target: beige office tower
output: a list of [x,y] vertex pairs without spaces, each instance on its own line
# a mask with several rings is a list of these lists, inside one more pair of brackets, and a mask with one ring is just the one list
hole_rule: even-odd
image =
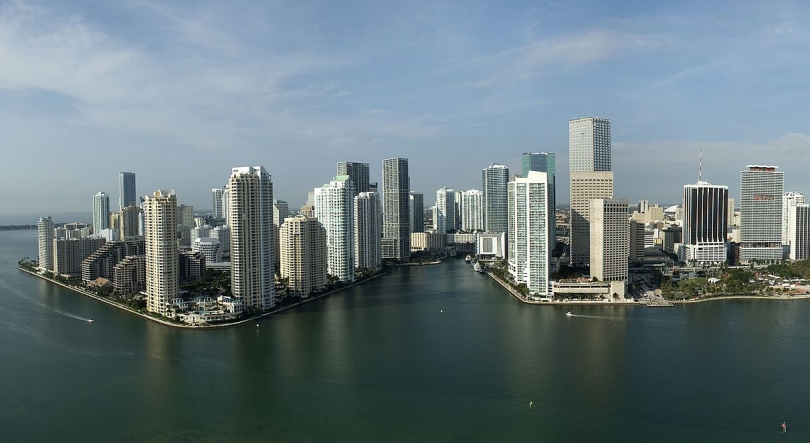
[[177,295],[179,282],[177,232],[177,200],[174,190],[157,190],[151,195],[147,195],[143,203],[146,265],[146,280],[147,310],[162,315],[166,315],[169,301]]
[[616,282],[615,287],[611,287],[611,292],[624,297],[628,273],[628,261],[630,254],[630,238],[629,207],[627,199],[592,199],[590,205],[590,276],[600,281],[611,282]]
[[274,231],[273,218],[273,184],[270,176],[262,166],[233,168],[227,187],[229,196],[228,222],[231,232],[230,256],[231,260],[231,283],[232,295],[242,301],[246,309],[260,311],[274,307],[273,236]]
[[280,228],[281,276],[288,279],[288,294],[300,297],[307,297],[310,293],[324,289],[327,283],[327,237],[326,230],[316,218],[299,215],[285,220]]
[[613,197],[613,171],[601,171],[599,172],[572,172],[570,179],[571,210],[570,261],[572,266],[588,266],[590,262],[590,201],[594,199],[608,199]]

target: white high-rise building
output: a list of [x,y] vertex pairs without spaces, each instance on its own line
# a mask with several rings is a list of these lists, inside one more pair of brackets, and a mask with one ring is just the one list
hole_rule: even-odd
[[281,258],[280,251],[280,227],[284,222],[285,219],[289,217],[289,207],[288,202],[282,200],[274,199],[273,202],[273,219],[275,228],[273,241],[274,261],[274,265],[276,269],[280,269],[280,262]]
[[[569,120],[569,157],[571,217],[570,250],[570,262],[572,266],[586,266],[590,262],[588,250],[590,246],[589,234],[590,230],[589,211],[589,203],[591,199],[600,198],[611,198],[613,192],[612,173],[610,178],[609,195],[604,192],[607,188],[603,183],[593,183],[599,187],[591,190],[588,185],[589,180],[578,174],[582,173],[605,172],[611,171],[611,147],[610,124],[609,119],[589,117]],[[579,182],[574,184],[575,177]]]
[[227,226],[218,226],[213,228],[209,232],[209,236],[216,238],[220,241],[221,248],[224,253],[229,253],[230,249],[230,228]]
[[101,230],[109,228],[110,211],[109,204],[109,196],[103,192],[99,192],[93,196],[93,233],[97,234],[101,232]]
[[312,292],[323,290],[327,283],[327,246],[326,231],[316,218],[299,215],[294,217],[286,218],[280,228],[281,276],[288,279],[288,293],[293,296],[306,297]]
[[695,184],[684,185],[683,208],[683,237],[682,242],[685,249],[684,259],[691,264],[711,263],[716,264],[725,262],[727,257],[728,197],[728,186],[713,185],[700,180]]
[[119,172],[119,211],[121,211],[125,208],[138,205],[136,187],[136,178],[135,173],[129,172]]
[[224,188],[212,188],[212,218],[225,218],[223,210],[223,200]]
[[262,166],[233,168],[227,187],[229,197],[228,216],[228,225],[231,231],[230,257],[231,261],[231,291],[233,296],[241,300],[246,309],[267,310],[274,306],[273,236],[274,232],[273,217],[273,184],[270,176]]
[[803,194],[795,191],[783,193],[782,200],[782,245],[790,245],[791,236],[790,229],[790,215],[794,207],[800,204],[805,204],[806,200]]
[[383,258],[397,260],[403,263],[408,262],[410,258],[410,184],[408,158],[390,158],[383,160],[382,200],[383,208]]
[[483,191],[472,189],[460,193],[461,199],[459,207],[461,214],[461,230],[469,232],[485,230],[484,219],[484,196]]
[[147,310],[162,315],[166,315],[169,301],[177,295],[179,282],[177,231],[177,200],[174,191],[158,190],[151,195],[147,195],[143,203],[146,262],[146,280]]
[[226,222],[226,224],[229,223],[229,216],[230,198],[230,194],[227,185],[223,188],[222,195],[222,215]]
[[508,246],[507,250],[509,270],[516,283],[525,283],[532,298],[551,298],[550,271],[549,267],[551,251],[549,247],[550,236],[548,222],[549,200],[548,196],[549,186],[547,172],[528,171],[527,177],[516,177],[508,183]]
[[611,293],[623,297],[626,292],[626,283],[628,279],[628,262],[630,254],[630,238],[629,207],[627,199],[592,199],[590,203],[590,276],[600,281],[617,282],[611,289]]
[[38,230],[38,267],[43,270],[53,270],[54,266],[53,262],[54,258],[53,248],[54,242],[54,224],[51,217],[41,217],[38,222],[37,226]]
[[365,268],[377,272],[381,267],[381,234],[380,229],[382,217],[382,211],[379,196],[376,192],[361,192],[354,199],[355,225],[355,267],[361,269]]
[[436,192],[436,209],[433,222],[434,224],[434,230],[439,233],[447,233],[455,230],[455,192],[447,187],[443,187]]
[[571,265],[580,267],[590,265],[590,201],[594,199],[608,199],[613,197],[613,171],[601,171],[599,172],[572,172],[570,179],[571,189],[570,194],[572,199],[570,205],[571,210],[570,259]]
[[484,195],[484,218],[485,230],[490,233],[508,232],[508,195],[509,169],[504,165],[492,164],[482,170],[482,191]]
[[355,259],[354,216],[354,186],[349,175],[338,175],[333,180],[319,188],[314,188],[315,215],[326,230],[327,236],[328,262],[328,272],[343,282],[354,282]]
[[784,174],[776,171],[778,167],[774,166],[748,165],[747,170],[741,171],[741,227],[740,262],[746,264],[754,261],[761,262],[771,262],[778,261],[783,258],[782,235],[782,202],[784,183]]
[[206,264],[222,262],[222,251],[220,242],[217,238],[209,237],[199,237],[194,240],[192,244],[192,252],[200,252],[205,258]]

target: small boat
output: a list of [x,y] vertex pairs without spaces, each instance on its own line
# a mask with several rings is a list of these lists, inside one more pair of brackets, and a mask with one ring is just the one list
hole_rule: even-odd
[[565,314],[568,317],[573,317],[574,315],[575,314],[571,314],[573,313],[569,311]]
[[465,258],[465,262],[470,263],[472,261],[472,257],[469,255],[468,254]]
[[91,323],[95,320],[91,319],[87,319],[88,324],[89,323]]
[[477,262],[473,265],[473,269],[477,272],[482,273],[483,271],[483,269],[481,265]]

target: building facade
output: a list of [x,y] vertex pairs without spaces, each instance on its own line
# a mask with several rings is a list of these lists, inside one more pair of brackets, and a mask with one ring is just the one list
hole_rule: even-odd
[[484,220],[484,193],[479,190],[471,189],[460,193],[459,211],[461,216],[461,230],[468,232],[484,231],[485,227]]
[[410,226],[411,232],[424,232],[424,194],[412,191],[411,190],[410,195],[409,213],[410,211]]
[[684,257],[687,263],[722,263],[726,261],[727,254],[728,200],[728,186],[713,185],[703,181],[698,181],[697,184],[684,185],[683,208],[683,237]]
[[212,237],[201,237],[195,239],[192,245],[192,251],[201,253],[205,258],[206,263],[217,263],[222,261],[222,255],[223,255],[220,241],[216,238]]
[[347,175],[339,175],[327,184],[315,189],[315,212],[316,216],[327,232],[328,272],[343,282],[350,282],[354,281],[355,260],[354,256],[355,252],[354,188],[351,178]]
[[504,165],[496,164],[492,164],[482,170],[482,188],[484,203],[484,218],[485,230],[490,233],[508,233],[508,195],[509,169]]
[[224,188],[212,188],[211,192],[212,194],[212,217],[216,219],[221,219],[225,218],[223,210],[223,200]]
[[739,251],[741,263],[780,261],[783,257],[782,238],[782,202],[784,183],[784,174],[776,171],[778,167],[773,166],[749,165],[746,170],[741,171],[741,241]]
[[628,261],[630,257],[630,240],[629,205],[627,199],[593,199],[590,203],[591,230],[590,235],[590,276],[600,281],[611,282],[623,282],[616,290],[616,294],[623,297],[628,277]]
[[369,163],[347,162],[337,162],[337,176],[347,175],[351,178],[354,188],[355,196],[362,192],[369,192],[370,177],[369,172]]
[[383,259],[390,259],[408,263],[410,256],[410,185],[408,159],[404,158],[390,158],[383,160],[383,191],[382,195],[383,213]]
[[529,171],[547,172],[549,179],[549,207],[552,209],[549,212],[550,218],[549,222],[551,237],[551,243],[553,248],[556,244],[556,172],[556,158],[555,153],[547,152],[532,153],[526,152],[522,154],[522,176],[526,177]]
[[434,221],[434,231],[440,233],[447,233],[455,230],[456,223],[455,220],[455,211],[456,207],[455,196],[455,192],[447,187],[443,187],[436,192],[436,207],[433,223]]
[[806,260],[810,259],[810,205],[804,203],[800,203],[791,206],[788,221],[789,228],[788,232],[789,250],[789,259],[794,260]]
[[54,224],[51,217],[41,217],[38,221],[37,225],[38,237],[38,267],[43,270],[53,270],[54,266],[53,262],[54,258]]
[[93,233],[96,234],[102,231],[101,230],[109,228],[110,213],[109,202],[109,197],[106,193],[99,191],[93,198]]
[[382,254],[380,241],[381,237],[380,229],[382,221],[382,211],[379,196],[376,192],[361,192],[354,198],[355,232],[355,267],[361,269],[367,269],[373,272],[378,271],[381,267]]
[[588,266],[590,262],[590,201],[594,199],[608,199],[613,197],[613,172],[606,171],[598,172],[572,172],[570,180],[572,200],[570,204],[571,212],[570,223],[571,227],[570,240],[570,262],[572,266],[581,267]]
[[245,309],[263,311],[274,307],[274,285],[273,234],[274,230],[273,217],[273,184],[270,176],[262,166],[246,166],[233,168],[227,185],[229,198],[228,217],[228,225],[230,230],[231,286],[232,295],[243,302]]
[[138,206],[139,204],[137,197],[136,184],[136,178],[135,173],[129,172],[119,172],[119,206],[118,210],[120,211],[130,206]]
[[523,283],[527,285],[531,298],[551,298],[550,271],[550,255],[549,242],[550,238],[548,220],[549,203],[548,196],[548,174],[530,170],[526,177],[516,177],[508,183],[508,218],[509,224],[507,232],[508,243],[507,250],[509,271],[516,283]]
[[288,285],[288,294],[297,297],[307,297],[310,293],[323,290],[327,283],[327,249],[326,230],[316,218],[299,215],[285,220],[280,228],[281,276],[287,279]]
[[147,311],[165,316],[168,311],[169,301],[177,295],[179,283],[177,232],[177,200],[174,190],[157,190],[151,195],[147,195],[144,201],[143,206],[145,225],[145,265],[146,279]]

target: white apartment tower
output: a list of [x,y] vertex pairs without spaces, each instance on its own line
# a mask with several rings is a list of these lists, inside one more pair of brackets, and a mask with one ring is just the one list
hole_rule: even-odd
[[380,242],[381,236],[380,228],[382,219],[382,210],[378,194],[374,192],[361,192],[354,199],[355,231],[355,267],[361,269],[365,268],[377,272],[381,267],[381,246]]
[[109,196],[103,192],[99,192],[93,196],[93,234],[99,234],[104,229],[108,229],[109,227],[110,212],[109,203]]
[[572,172],[570,179],[570,194],[572,199],[570,203],[571,211],[570,262],[572,266],[582,267],[590,265],[590,201],[594,199],[608,199],[613,197],[613,171],[601,171],[599,172]]
[[549,245],[550,236],[548,222],[549,200],[548,196],[549,186],[547,172],[528,171],[527,177],[516,177],[508,183],[508,259],[509,271],[517,283],[525,283],[532,298],[551,298],[549,275],[550,275],[549,263],[551,252]]
[[782,202],[784,183],[784,174],[777,171],[778,166],[748,165],[747,170],[741,171],[741,228],[740,263],[780,261],[783,257],[782,238]]
[[169,301],[177,295],[179,280],[177,232],[177,200],[174,191],[158,190],[151,195],[147,195],[143,203],[146,265],[146,282],[147,310],[162,315],[166,315]]
[[611,287],[611,292],[623,297],[626,291],[626,284],[628,277],[628,262],[630,254],[630,236],[629,207],[627,199],[592,199],[590,203],[590,276],[600,281],[617,283]]
[[700,180],[695,184],[685,185],[683,199],[683,237],[682,242],[686,251],[684,257],[687,263],[722,263],[726,261],[727,252],[728,212],[728,186],[713,185],[704,181]]
[[[606,189],[604,185],[595,191],[588,188],[588,180],[581,176],[574,176],[580,173],[606,172],[611,171],[611,147],[610,124],[609,119],[589,117],[569,120],[569,158],[571,217],[570,262],[572,266],[585,266],[589,264],[589,232],[590,228],[589,215],[589,200],[596,198],[612,198],[612,173],[610,180],[610,193],[605,195],[602,191]],[[574,182],[580,180],[579,184]]]
[[38,235],[38,267],[43,270],[54,270],[54,265],[53,260],[54,255],[53,251],[54,243],[54,224],[51,217],[41,217],[37,223]]
[[496,164],[492,164],[482,170],[482,188],[484,203],[484,218],[485,230],[490,233],[506,233],[508,230],[508,195],[509,169],[504,165]]
[[354,281],[355,260],[354,255],[355,250],[354,225],[354,187],[350,177],[346,175],[338,175],[333,180],[319,188],[314,188],[315,215],[326,230],[327,236],[328,264],[328,272],[343,282],[350,282]]
[[223,210],[223,200],[224,188],[212,188],[212,218],[225,218]]
[[231,283],[232,295],[242,301],[246,309],[262,311],[274,307],[273,230],[273,184],[270,176],[262,166],[233,168],[227,187],[229,196],[228,223],[230,230]]
[[383,208],[383,258],[397,260],[404,263],[410,260],[410,185],[408,159],[404,158],[390,158],[383,160],[382,200]]
[[326,231],[316,218],[299,215],[284,220],[284,223],[280,226],[281,276],[288,279],[288,290],[290,295],[301,297],[306,297],[312,292],[324,289],[327,283],[327,246]]
[[437,191],[436,196],[435,216],[433,221],[434,225],[434,230],[439,233],[445,233],[454,231],[456,226],[455,217],[456,202],[455,201],[455,192],[447,187],[443,187]]
[[484,196],[483,191],[472,189],[460,193],[461,197],[460,207],[461,217],[461,229],[468,232],[479,231],[483,231],[485,227],[484,220]]

